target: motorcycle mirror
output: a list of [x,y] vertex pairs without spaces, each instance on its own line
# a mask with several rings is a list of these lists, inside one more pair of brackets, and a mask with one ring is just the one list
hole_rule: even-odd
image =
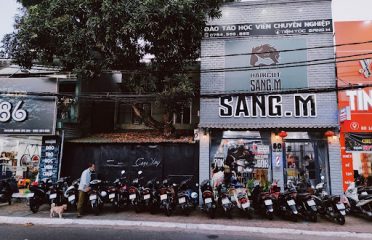
[[140,169],[140,171],[138,171],[138,175],[141,175],[143,173]]
[[321,176],[321,180],[324,180],[326,178],[323,176]]
[[174,182],[173,185],[174,187],[177,186]]
[[124,175],[125,174],[125,170],[122,170],[121,173],[121,175]]
[[197,188],[199,185],[198,183],[195,184]]

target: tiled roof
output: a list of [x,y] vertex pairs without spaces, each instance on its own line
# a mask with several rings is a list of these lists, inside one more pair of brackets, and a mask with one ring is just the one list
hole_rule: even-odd
[[161,134],[163,133],[152,131],[140,131],[138,132],[114,133],[107,133],[97,134],[82,138],[76,139],[68,140],[68,142],[75,143],[194,143],[193,137],[191,136],[170,137],[166,137]]

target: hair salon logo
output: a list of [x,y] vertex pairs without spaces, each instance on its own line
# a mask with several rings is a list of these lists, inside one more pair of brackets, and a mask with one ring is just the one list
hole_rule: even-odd
[[265,44],[252,48],[252,53],[250,61],[251,66],[265,66],[276,65],[278,62],[280,55],[276,48],[275,48],[269,44]]
[[371,68],[372,64],[372,59],[362,59],[364,60],[360,60],[360,64],[362,68],[359,71],[360,73],[364,75],[365,78],[369,78],[372,74]]

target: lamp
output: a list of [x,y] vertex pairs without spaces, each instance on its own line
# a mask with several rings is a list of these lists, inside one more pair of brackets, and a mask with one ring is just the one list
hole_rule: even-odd
[[288,135],[286,131],[280,131],[280,133],[278,135],[282,138],[288,137],[286,136]]
[[326,137],[331,137],[335,136],[335,132],[334,132],[330,130],[329,130],[325,132],[324,135]]

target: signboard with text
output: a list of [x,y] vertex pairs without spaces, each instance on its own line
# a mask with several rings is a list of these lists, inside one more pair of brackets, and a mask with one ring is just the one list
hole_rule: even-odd
[[60,137],[56,136],[44,136],[42,140],[42,144],[41,159],[39,165],[39,180],[47,178],[53,180],[51,181],[55,182],[59,179],[60,161],[61,141]]
[[41,96],[37,93],[48,93],[53,94],[57,92],[57,85],[56,81],[45,78],[0,78],[0,134],[11,135],[53,135],[55,131],[56,111],[56,97],[50,96]]

